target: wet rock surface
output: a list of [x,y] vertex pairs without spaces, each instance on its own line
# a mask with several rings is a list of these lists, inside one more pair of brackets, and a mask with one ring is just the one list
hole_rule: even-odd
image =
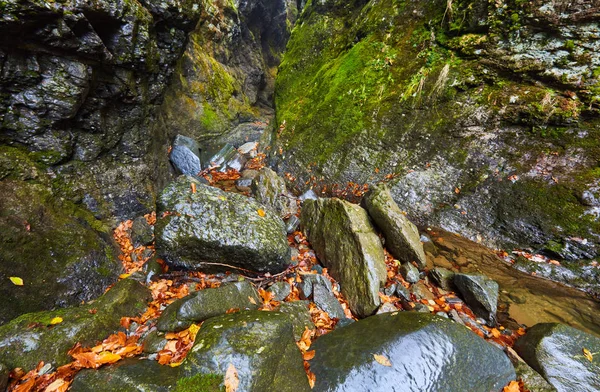
[[496,314],[498,298],[498,284],[492,280],[483,275],[454,274],[453,282],[467,304],[472,308],[476,315],[485,319],[488,324],[492,326],[496,324]]
[[342,292],[346,297],[352,311],[360,317],[364,317],[374,313],[380,304],[378,293],[381,286],[385,283],[386,273],[383,250],[381,242],[369,220],[366,211],[360,207],[338,199],[321,199],[317,200],[306,200],[303,206],[301,218],[302,224],[306,231],[307,236],[321,262],[329,268],[331,276],[340,282]]
[[286,188],[285,181],[275,173],[272,169],[265,167],[259,171],[258,175],[254,179],[252,185],[252,192],[254,196],[259,202],[272,208],[276,211],[283,217],[288,217],[297,213],[298,209],[296,204],[296,200]]
[[225,374],[230,364],[235,366],[240,381],[239,390],[256,391],[276,390],[281,391],[311,391],[302,363],[302,357],[295,343],[291,323],[287,315],[277,312],[250,311],[220,316],[207,320],[202,326],[197,336],[193,347],[181,368],[183,376],[192,376],[199,373]]
[[212,317],[219,316],[226,313],[229,309],[248,310],[253,310],[257,309],[260,302],[257,292],[251,284],[246,281],[242,282],[232,283],[225,284],[217,288],[212,288],[201,290],[178,300],[169,305],[161,315],[157,323],[158,330],[166,332],[171,331],[179,331],[187,328],[193,323],[201,322]]
[[[373,316],[339,329],[319,338],[312,347],[316,352],[315,358],[310,361],[311,369],[316,375],[315,389],[325,391],[342,391],[347,390],[430,391],[464,390],[484,392],[501,390],[515,375],[512,365],[502,351],[479,338],[463,327],[445,319],[430,315],[411,312],[396,312]],[[383,356],[391,366],[387,366],[376,360],[374,354]],[[343,355],[339,355],[339,347],[344,347]]]
[[[180,268],[203,270],[223,270],[241,268],[254,271],[275,273],[283,271],[290,263],[290,250],[288,246],[283,221],[272,212],[263,209],[261,205],[243,196],[224,192],[216,188],[206,186],[191,177],[181,176],[161,193],[158,203],[158,215],[166,214],[158,219],[155,227],[157,252],[171,265]],[[196,193],[192,191],[191,184],[196,184]]]
[[420,241],[420,236],[418,230],[415,225],[410,222],[402,212],[392,197],[389,191],[385,185],[378,185],[370,190],[368,194],[364,197],[363,202],[369,214],[379,228],[382,232],[386,240],[386,248],[391,252],[394,257],[403,262],[410,263],[415,261],[421,270],[425,268],[426,262],[423,246]]
[[172,149],[169,155],[169,158],[172,164],[178,173],[191,176],[197,176],[202,169],[200,158],[200,146],[195,140],[181,135],[177,135],[174,140],[172,145]]
[[[119,282],[105,294],[92,303],[77,307],[25,314],[7,324],[0,327],[0,355],[4,363],[12,369],[18,367],[25,369],[33,369],[40,360],[58,367],[69,362],[70,358],[66,353],[78,342],[84,345],[93,345],[115,331],[120,327],[121,317],[138,315],[142,313],[151,297],[149,290],[137,282],[129,279],[125,279]],[[59,324],[50,325],[51,320],[56,317],[61,317],[63,321]]]
[[600,351],[600,338],[565,325],[554,323],[546,323],[533,326],[525,336],[519,339],[515,345],[515,351],[534,369],[538,372],[558,391],[597,391],[600,387],[598,359],[592,355],[591,360],[584,355],[584,349],[591,353],[596,353]]

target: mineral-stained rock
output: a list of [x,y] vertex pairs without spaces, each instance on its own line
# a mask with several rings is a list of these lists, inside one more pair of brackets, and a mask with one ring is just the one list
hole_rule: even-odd
[[[163,190],[158,201],[157,221],[155,225],[156,247],[158,254],[163,257],[167,263],[175,267],[202,270],[223,270],[241,268],[255,271],[276,273],[284,270],[291,262],[284,223],[277,215],[251,199],[241,195],[229,193],[202,184],[192,177],[181,176]],[[195,194],[191,188],[192,183],[196,186]]]
[[365,317],[374,313],[380,304],[379,289],[385,282],[387,276],[382,245],[380,240],[370,222],[366,211],[359,206],[339,199],[330,199],[306,200],[303,205],[301,220],[308,238],[321,262],[328,267],[331,276],[340,282],[342,292],[348,301],[351,310],[360,317]]

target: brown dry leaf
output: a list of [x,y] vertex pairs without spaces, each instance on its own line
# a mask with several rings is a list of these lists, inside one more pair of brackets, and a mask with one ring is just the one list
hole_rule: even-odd
[[520,390],[519,383],[516,381],[511,381],[508,385],[503,388],[503,392],[520,392]]
[[310,350],[312,351],[308,351],[303,354],[303,359],[307,361],[308,361],[314,358],[316,353],[315,350]]
[[72,354],[72,356],[78,363],[81,367],[86,368],[95,368],[97,367],[96,358],[96,353],[92,352],[86,352],[82,353],[78,353]]
[[501,336],[501,332],[497,329],[496,328],[492,328],[491,331],[492,336],[495,338],[499,338]]
[[584,348],[582,350],[585,357],[591,362],[593,362],[593,355],[588,349]]
[[385,357],[385,356],[377,354],[373,354],[374,359],[380,364],[384,366],[391,367],[392,365],[388,358]]
[[236,392],[239,386],[239,380],[237,371],[235,367],[232,363],[230,363],[225,374],[224,381],[224,385],[226,389],[226,392]]
[[36,380],[34,376],[23,383],[16,386],[13,390],[15,392],[28,392],[32,390],[34,388]]
[[195,183],[191,183],[191,189],[192,193],[196,194],[194,193],[196,193],[196,185]]
[[310,370],[306,370],[306,372],[308,379],[310,388],[313,389],[316,381],[316,375],[312,372]]

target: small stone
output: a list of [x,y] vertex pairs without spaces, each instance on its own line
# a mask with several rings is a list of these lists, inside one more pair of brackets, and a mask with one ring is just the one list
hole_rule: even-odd
[[461,318],[457,311],[455,309],[451,309],[449,313],[448,314],[451,320],[460,324],[464,325],[464,323]]
[[328,290],[332,291],[332,287],[330,281],[319,274],[307,274],[302,276],[302,281],[298,285],[300,292],[300,297],[303,299],[307,299],[312,296],[314,284],[322,284],[326,286]]
[[391,285],[384,288],[383,291],[384,295],[388,296],[392,296],[395,295],[396,291],[397,285],[396,283],[392,283]]
[[295,215],[291,215],[285,222],[286,226],[286,230],[288,234],[291,234],[298,230],[300,223],[300,219]]
[[392,303],[386,302],[381,305],[377,311],[376,314],[379,314],[393,312],[398,311],[398,310]]
[[167,341],[164,335],[156,330],[150,332],[143,341],[142,346],[143,352],[147,354],[157,353],[163,349],[167,343]]
[[420,303],[416,303],[413,309],[413,311],[423,313],[430,313],[430,312],[429,308],[425,305]]
[[406,281],[410,283],[414,283],[418,282],[420,277],[418,269],[411,264],[409,263],[404,263],[400,268],[400,272],[402,276]]
[[299,200],[303,202],[307,200],[317,200],[318,198],[318,197],[315,192],[311,189],[308,190],[299,197]]
[[331,318],[335,318],[340,319],[345,318],[345,314],[343,308],[339,302],[328,287],[322,284],[315,284],[313,287],[313,300],[317,306],[322,310],[326,312]]
[[287,296],[291,293],[291,289],[289,284],[286,282],[281,281],[275,283],[269,287],[267,291],[273,294],[273,299],[280,302],[284,301]]
[[411,286],[411,293],[415,295],[417,299],[434,300],[435,300],[435,296],[433,294],[423,282],[419,282],[414,284]]
[[202,169],[200,159],[200,152],[198,143],[192,139],[178,134],[173,141],[172,149],[170,153],[169,158],[178,173],[193,176],[197,176]]
[[440,312],[442,311],[438,312],[437,311],[436,315],[444,318],[449,318],[448,314],[444,312]]
[[443,289],[448,291],[452,291],[454,287],[453,282],[454,272],[441,267],[437,267],[430,271],[430,277],[437,285]]
[[410,301],[411,299],[410,293],[409,290],[402,285],[398,284],[396,288],[396,296],[402,300],[406,301]]

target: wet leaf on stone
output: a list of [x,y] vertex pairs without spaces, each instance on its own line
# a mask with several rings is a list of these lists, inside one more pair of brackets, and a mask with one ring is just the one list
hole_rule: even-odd
[[585,357],[591,362],[593,362],[593,355],[588,349],[584,348],[582,350]]
[[391,367],[392,365],[388,358],[385,357],[385,356],[377,354],[373,354],[374,359],[380,364],[384,366]]
[[508,385],[503,388],[503,392],[519,392],[521,391],[520,387],[519,382],[515,381],[511,381]]
[[19,286],[23,286],[24,283],[22,278],[18,277],[9,277],[10,281],[15,285]]
[[60,317],[55,317],[50,321],[50,325],[55,325],[63,322],[63,319]]
[[226,389],[226,392],[236,392],[239,386],[239,380],[237,371],[235,367],[232,363],[230,363],[225,374],[224,381],[224,385]]
[[260,217],[264,217],[265,215],[265,211],[262,209],[258,209],[257,212]]

